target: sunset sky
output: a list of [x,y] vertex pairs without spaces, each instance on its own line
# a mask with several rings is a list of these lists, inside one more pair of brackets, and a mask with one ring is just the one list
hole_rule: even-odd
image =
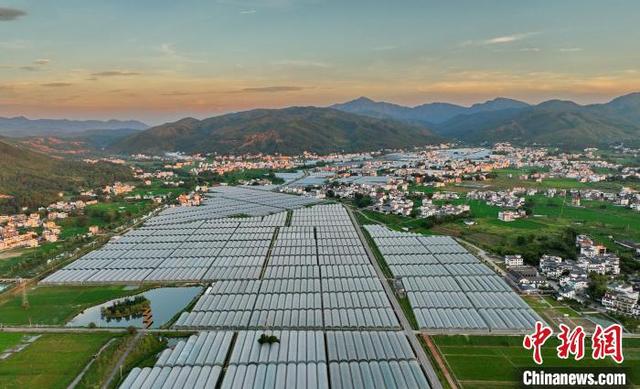
[[0,116],[139,119],[154,124],[186,116],[202,117],[259,107],[279,107],[293,105],[327,105],[365,95],[374,99],[412,105],[436,101],[468,104],[501,96],[515,98],[534,103],[550,98],[571,99],[581,103],[599,102],[640,89],[640,1],[401,1],[248,0],[188,1],[0,0]]

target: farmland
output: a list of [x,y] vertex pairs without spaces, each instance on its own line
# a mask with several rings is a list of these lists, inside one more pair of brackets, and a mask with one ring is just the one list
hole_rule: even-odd
[[53,287],[39,286],[29,290],[27,294],[29,306],[26,310],[22,305],[22,294],[11,296],[3,296],[3,300],[0,300],[0,322],[5,325],[45,324],[50,325],[62,325],[78,313],[91,306],[105,302],[109,300],[133,294],[140,293],[140,289],[128,289],[122,286],[83,287],[79,286],[57,286]]
[[482,183],[491,187],[487,189],[497,190],[515,187],[520,187],[542,189],[554,188],[559,189],[585,189],[587,188],[611,191],[618,191],[624,186],[634,186],[637,184],[631,183],[624,183],[613,181],[604,181],[592,183],[580,182],[573,178],[546,178],[539,182],[532,180],[521,180],[519,176],[525,174],[530,174],[536,172],[544,172],[544,169],[537,169],[528,167],[520,168],[501,169],[494,171],[495,177]]
[[[494,336],[433,336],[432,339],[445,359],[448,366],[462,387],[466,389],[473,388],[518,387],[520,380],[518,373],[520,368],[531,367],[535,366],[529,351],[524,349],[522,345],[522,337]],[[610,367],[616,364],[609,359],[595,361],[590,358],[590,350],[588,338],[585,345],[585,357],[582,361],[560,360],[556,355],[557,339],[551,338],[543,345],[542,353],[545,367]],[[623,349],[625,360],[622,366],[628,368],[629,378],[636,385],[640,380],[640,341],[636,339],[623,339]]]
[[21,340],[23,336],[22,334],[14,333],[0,333],[0,354],[5,350],[6,350],[18,344]]
[[[600,201],[583,201],[581,207],[572,207],[565,199],[558,197],[548,198],[542,195],[528,196],[532,215],[527,218],[507,223],[497,219],[499,207],[488,205],[482,200],[466,200],[461,193],[461,199],[449,201],[454,204],[469,204],[471,209],[471,215],[476,225],[468,226],[460,221],[448,222],[434,226],[429,232],[434,233],[455,235],[498,254],[522,253],[533,264],[543,253],[551,253],[570,258],[574,253],[572,237],[575,233],[585,233],[606,245],[609,249],[625,258],[625,250],[612,241],[627,239],[640,242],[640,229],[632,227],[640,225],[640,216],[637,212]],[[424,232],[412,226],[422,226],[410,219],[392,215],[392,223],[379,216],[378,220],[393,227],[407,227],[416,232]],[[626,262],[632,265],[631,261]]]
[[101,333],[94,333],[90,334],[45,334],[21,351],[0,362],[0,388],[66,388],[69,384],[84,367],[89,360],[113,335]]

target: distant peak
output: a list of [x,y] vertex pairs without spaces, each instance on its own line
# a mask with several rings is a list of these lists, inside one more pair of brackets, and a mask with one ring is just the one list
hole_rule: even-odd
[[576,103],[574,102],[569,100],[551,99],[552,100],[545,101],[539,104],[538,103],[538,107],[543,108],[562,108],[581,107]]
[[374,103],[375,101],[367,97],[363,96],[360,97],[356,99],[352,100],[352,102],[365,103]]
[[640,92],[634,92],[621,96],[617,97],[613,99],[609,102],[609,104],[613,103],[614,104],[618,104],[635,101],[640,99]]
[[177,124],[185,124],[198,122],[201,121],[197,119],[192,117],[186,117],[174,122]]
[[481,103],[472,104],[471,108],[474,108],[486,106],[502,106],[507,105],[510,107],[519,107],[528,106],[528,104],[524,102],[517,100],[509,98],[503,97],[498,97],[491,99]]

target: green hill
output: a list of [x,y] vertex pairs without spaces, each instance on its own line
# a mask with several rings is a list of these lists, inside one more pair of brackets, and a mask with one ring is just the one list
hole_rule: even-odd
[[59,192],[74,192],[81,188],[91,188],[112,183],[117,180],[131,180],[131,171],[128,167],[106,163],[89,164],[85,162],[52,157],[32,150],[20,145],[14,145],[0,140],[0,196],[0,213],[18,211],[22,206],[33,207],[45,205],[56,200]]
[[511,109],[458,116],[438,125],[435,130],[443,136],[457,139],[472,143],[509,141],[520,144],[537,144],[557,146],[571,149],[593,146],[605,146],[622,142],[629,145],[640,145],[640,94],[632,94],[618,98],[608,103],[583,106],[569,101],[551,100],[538,105],[521,109]]
[[169,151],[235,153],[253,152],[295,154],[305,151],[324,153],[339,151],[351,152],[416,146],[437,142],[441,139],[423,126],[407,124],[391,120],[367,117],[327,108],[305,107],[292,107],[283,109],[261,109],[219,116],[201,120],[189,118],[155,127],[133,135],[118,142],[110,147],[111,151],[122,153],[159,153]]

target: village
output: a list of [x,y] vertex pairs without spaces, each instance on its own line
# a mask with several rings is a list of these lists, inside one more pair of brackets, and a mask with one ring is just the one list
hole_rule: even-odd
[[[435,222],[457,220],[468,226],[476,224],[470,204],[479,203],[498,210],[495,216],[498,222],[508,224],[521,220],[540,218],[531,205],[534,201],[544,206],[546,201],[563,209],[585,209],[584,203],[604,209],[605,205],[635,213],[640,211],[640,192],[632,187],[622,186],[619,190],[601,189],[590,185],[618,179],[638,179],[638,168],[622,166],[600,159],[595,149],[586,149],[584,153],[551,155],[545,149],[514,147],[508,144],[498,144],[492,149],[444,149],[389,154],[371,159],[324,166],[311,170],[306,178],[290,181],[280,186],[280,191],[323,199],[330,198],[349,201],[362,205],[364,210],[407,218],[429,219]],[[638,292],[640,288],[640,278],[631,274],[621,278],[621,262],[618,256],[586,235],[578,235],[575,240],[575,259],[546,254],[539,257],[537,266],[528,265],[521,254],[504,255],[504,264],[508,279],[524,294],[553,294],[560,300],[573,300],[588,304],[595,300],[609,312],[639,317]],[[602,297],[588,296],[593,274],[607,277],[606,291]],[[627,240],[615,240],[616,245],[632,251],[636,258],[640,258],[640,244]],[[499,189],[492,189],[490,185],[498,176],[510,183]],[[503,169],[509,173],[500,175]]]
[[[37,212],[8,215],[0,215],[0,251],[21,248],[32,248],[37,247],[43,242],[57,242],[61,232],[61,227],[55,222],[68,218],[70,214],[82,214],[87,206],[98,204],[96,190],[83,191],[80,195],[84,200],[61,200],[44,207],[39,208]],[[107,200],[112,196],[121,196],[134,190],[135,186],[118,182],[104,187],[100,190]],[[93,225],[88,227],[88,235],[94,235],[100,232],[100,227]],[[65,196],[61,192],[60,197]]]

